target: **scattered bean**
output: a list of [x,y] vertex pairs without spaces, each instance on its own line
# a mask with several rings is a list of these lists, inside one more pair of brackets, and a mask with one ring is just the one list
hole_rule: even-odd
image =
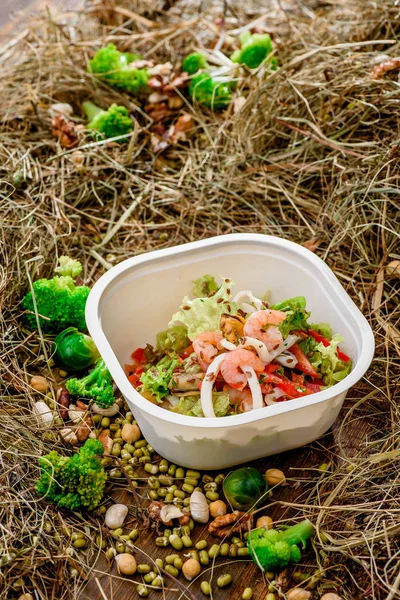
[[201,590],[204,595],[209,596],[210,596],[211,592],[211,588],[209,582],[205,581],[202,581],[200,587]]
[[169,544],[169,540],[167,537],[163,536],[159,537],[157,537],[155,541],[156,545],[161,547],[165,547]]
[[208,491],[205,495],[207,499],[208,499],[211,501],[215,501],[219,499],[219,495],[217,492]]
[[216,558],[220,555],[219,554],[220,549],[218,544],[213,544],[208,551],[209,558],[212,559]]
[[220,556],[227,556],[229,553],[229,543],[223,543],[220,548]]
[[200,563],[196,560],[192,558],[190,558],[183,564],[182,571],[185,578],[189,581],[193,579],[200,573],[201,567]]
[[253,596],[253,592],[252,588],[248,587],[247,589],[246,587],[242,594],[242,600],[252,600]]
[[171,565],[166,565],[165,567],[165,571],[172,575],[172,576],[176,577],[180,574],[179,573],[178,569]]
[[195,544],[195,548],[198,550],[202,550],[206,548],[207,546],[207,541],[203,539],[201,540],[200,540]]
[[[178,535],[174,534],[170,536],[169,541],[169,542],[175,550],[181,550],[183,546],[183,543],[181,539]],[[168,539],[167,542],[168,544]]]
[[227,586],[231,584],[232,580],[232,576],[229,574],[224,574],[217,579],[217,586],[221,588],[227,587]]
[[137,565],[137,572],[140,574],[145,574],[150,573],[151,569],[150,565],[145,563]]
[[143,578],[145,582],[145,583],[152,584],[152,583],[156,576],[156,573],[153,571],[148,572],[150,573],[145,574]]
[[277,469],[268,469],[265,474],[265,478],[268,485],[274,486],[283,484],[286,480],[284,473],[281,470]]
[[136,571],[137,567],[135,558],[131,554],[127,553],[122,553],[115,557],[117,567],[119,572],[125,575],[133,575]]
[[199,479],[201,475],[202,474],[198,471],[192,470],[190,469],[186,471],[186,477],[190,477],[192,478]]
[[209,507],[210,515],[214,518],[219,516],[223,516],[227,514],[227,506],[224,501],[220,500],[216,500],[216,501],[210,503]]
[[140,597],[146,597],[149,595],[149,591],[147,587],[143,584],[139,584],[136,589],[137,592]]
[[201,565],[205,566],[209,564],[209,555],[206,550],[202,549],[204,550],[200,550],[199,555],[199,561]]
[[164,583],[164,581],[162,577],[160,576],[156,576],[154,580],[153,578],[152,585],[152,586],[157,587],[163,587]]

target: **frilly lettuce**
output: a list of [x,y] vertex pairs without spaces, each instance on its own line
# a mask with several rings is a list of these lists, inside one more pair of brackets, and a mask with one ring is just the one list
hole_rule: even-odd
[[299,296],[284,300],[272,306],[271,309],[286,312],[286,319],[278,326],[284,338],[293,330],[307,330],[309,327],[307,320],[311,314],[306,309],[306,300],[304,296]]
[[172,353],[181,354],[190,344],[187,333],[187,329],[185,325],[174,325],[168,329],[157,334],[157,349],[160,351],[164,351],[168,353]]
[[331,325],[329,323],[321,322],[320,323],[312,324],[309,325],[309,329],[310,329],[319,333],[323,336],[327,338],[329,340],[331,340],[333,334]]
[[170,393],[168,386],[172,378],[173,372],[176,367],[180,366],[180,362],[174,357],[165,356],[164,358],[159,361],[156,365],[149,368],[141,375],[140,380],[143,385],[143,391],[148,391],[155,396],[158,402],[162,402],[162,400],[166,395]]
[[210,293],[217,291],[218,285],[214,277],[207,274],[193,281],[192,293],[195,298],[202,297],[206,297],[210,295]]
[[331,338],[330,345],[325,347],[322,343],[317,344],[310,361],[313,366],[321,375],[326,386],[331,386],[345,378],[350,373],[352,366],[351,361],[345,362],[339,359],[337,355],[337,349],[339,344],[345,341],[338,333]]
[[[204,417],[202,409],[200,397],[196,395],[192,396],[181,397],[178,405],[171,409],[171,411],[188,416],[200,417]],[[224,392],[213,392],[212,397],[214,410],[216,417],[221,417],[226,415],[230,406],[229,395]]]
[[184,296],[180,310],[173,315],[169,325],[170,328],[178,323],[187,327],[189,340],[194,340],[200,333],[218,330],[221,316],[224,312],[236,312],[237,308],[235,303],[231,302],[231,289],[234,284],[230,279],[224,279],[218,290],[210,297],[206,297],[196,298],[192,300]]

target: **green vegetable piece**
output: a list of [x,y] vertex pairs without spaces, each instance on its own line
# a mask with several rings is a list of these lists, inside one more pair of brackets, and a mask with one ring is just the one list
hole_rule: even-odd
[[99,407],[106,408],[112,405],[115,401],[112,383],[112,378],[103,360],[101,358],[96,364],[93,370],[85,377],[81,379],[73,378],[69,379],[65,384],[67,389],[71,395],[91,399],[95,401]]
[[[178,405],[172,408],[171,411],[183,415],[197,417],[205,417],[202,409],[200,397],[196,395],[180,398]],[[226,416],[230,407],[229,396],[226,392],[213,392],[212,397],[215,415],[218,417]]]
[[208,69],[209,65],[204,54],[200,53],[191,53],[183,60],[182,67],[182,71],[188,73],[189,75],[193,75],[202,69]]
[[215,279],[212,275],[205,275],[193,281],[192,293],[194,297],[198,298],[199,297],[208,297],[212,293],[217,291],[218,285]]
[[321,343],[317,344],[310,359],[312,365],[321,375],[324,381],[325,386],[331,386],[342,380],[351,372],[352,366],[351,360],[346,362],[339,359],[337,355],[337,348],[339,344],[344,342],[344,338],[338,334],[335,334],[330,341],[330,345],[326,347]]
[[55,272],[63,276],[69,276],[75,279],[79,276],[82,270],[82,266],[79,261],[71,258],[68,256],[64,255],[59,257],[59,266],[56,267]]
[[306,309],[306,300],[304,295],[284,300],[272,306],[271,309],[286,312],[286,319],[278,326],[284,338],[293,330],[301,330],[305,331],[310,328],[307,320],[311,314]]
[[223,279],[222,284],[213,296],[191,299],[187,297],[183,298],[180,310],[173,315],[168,327],[170,327],[179,323],[187,327],[189,340],[194,340],[200,333],[218,330],[221,316],[224,312],[236,313],[237,308],[236,304],[231,301],[231,289],[234,284],[230,279]]
[[264,476],[257,469],[244,467],[230,473],[225,479],[223,485],[223,490],[226,498],[233,509],[243,510],[247,510],[253,507],[268,489]]
[[54,450],[39,459],[41,470],[41,476],[36,485],[36,490],[38,494],[59,507],[77,511],[85,508],[92,511],[102,501],[106,479],[106,474],[99,458],[103,453],[103,447],[100,441],[93,439],[88,439],[78,452],[70,456],[61,456]]
[[[119,106],[115,104],[111,105],[106,111],[98,107],[91,102],[87,101],[82,104],[82,108],[90,121],[87,128],[95,131],[97,137],[101,137],[106,139],[125,135],[129,133],[133,130],[133,122],[127,109],[123,106]],[[121,142],[126,140],[121,139]]]
[[[233,62],[246,65],[250,68],[256,68],[265,60],[268,55],[272,53],[274,49],[270,36],[267,34],[252,34],[248,31],[245,31],[238,37],[241,44],[240,50],[236,50],[230,57]],[[277,67],[277,61],[275,57],[270,57],[271,67],[275,70]]]
[[168,329],[157,334],[157,350],[160,351],[170,353],[175,353],[179,355],[189,346],[190,342],[187,335],[187,328],[183,325],[174,325]]
[[144,391],[150,391],[156,398],[158,402],[162,402],[162,400],[166,395],[170,393],[169,387],[168,387],[172,377],[174,369],[180,365],[179,361],[174,357],[165,356],[156,365],[149,368],[141,374],[140,381],[142,382]]
[[137,95],[147,89],[147,83],[150,77],[150,74],[147,69],[138,69],[129,65],[136,60],[140,59],[140,55],[119,52],[114,44],[110,43],[106,47],[102,48],[98,51],[90,62],[89,71],[113,87],[132,93]]
[[67,370],[77,371],[87,368],[96,362],[101,357],[91,337],[78,331],[75,327],[69,327],[60,333],[55,339],[53,343],[54,353],[53,358],[57,366]]
[[[69,275],[61,275],[48,279],[44,278],[33,282],[33,292],[29,291],[22,300],[22,306],[27,312],[23,318],[30,329],[37,329],[36,309],[37,310],[39,323],[43,333],[49,333],[58,334],[67,327],[71,326],[81,329],[86,329],[85,312],[86,301],[90,291],[88,287],[75,285],[73,277]],[[75,261],[67,267],[66,260],[62,265],[60,260],[60,269],[68,269],[73,273],[78,273],[80,263]]]
[[259,528],[251,531],[248,538],[248,547],[249,553],[253,560],[262,570],[274,572],[286,568],[290,562],[299,562],[301,558],[301,552],[298,546],[300,543],[304,549],[307,540],[311,538],[314,534],[314,525],[307,519],[302,522],[283,530],[279,530]]
[[309,329],[311,329],[320,333],[325,337],[330,340],[331,339],[333,334],[332,331],[330,324],[323,322],[316,324],[311,324],[309,325]]
[[209,73],[199,73],[192,78],[189,87],[189,93],[193,102],[196,102],[213,110],[223,110],[231,103],[232,93],[228,83],[218,81],[213,79]]

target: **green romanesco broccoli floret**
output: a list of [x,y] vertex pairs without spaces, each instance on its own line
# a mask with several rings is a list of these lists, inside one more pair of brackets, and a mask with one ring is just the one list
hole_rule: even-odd
[[230,103],[232,96],[232,92],[227,82],[221,82],[216,79],[213,79],[210,74],[202,72],[192,78],[189,87],[189,93],[193,101],[203,105],[214,110],[220,110],[226,108]]
[[75,279],[79,276],[82,271],[82,264],[77,260],[73,259],[65,255],[59,256],[59,266],[56,267],[55,272],[62,276],[69,276]]
[[86,329],[85,312],[86,301],[90,291],[87,286],[76,286],[73,279],[79,271],[80,263],[75,261],[67,267],[66,261],[60,262],[59,270],[64,268],[74,275],[67,275],[55,276],[50,279],[41,279],[33,282],[33,294],[30,290],[22,300],[22,306],[27,312],[24,316],[24,320],[31,329],[37,329],[36,308],[41,329],[45,333],[52,333],[56,334],[71,326],[81,330]]
[[94,400],[99,407],[106,408],[115,402],[111,375],[102,359],[99,359],[95,365],[94,369],[86,376],[80,379],[76,378],[69,379],[65,384],[67,389],[71,395]]
[[[230,58],[234,62],[247,65],[250,68],[257,68],[274,49],[270,36],[267,34],[251,34],[249,31],[245,31],[238,37],[241,44],[241,48],[233,53]],[[271,57],[271,67],[275,70],[277,67],[277,61],[275,57]]]
[[75,511],[85,508],[89,510],[95,509],[102,500],[106,479],[106,474],[99,458],[103,453],[103,447],[100,441],[95,439],[88,439],[78,452],[70,456],[61,456],[54,450],[39,459],[42,474],[36,484],[36,490],[38,494],[61,508],[65,508]]
[[259,528],[251,531],[248,538],[248,545],[249,553],[253,560],[259,567],[265,571],[278,571],[286,567],[291,562],[299,562],[301,558],[301,552],[298,546],[300,543],[304,549],[307,540],[314,535],[314,525],[307,519],[302,522],[282,530]]
[[192,75],[203,69],[208,69],[209,65],[204,54],[198,52],[194,52],[184,58],[182,65],[182,71]]
[[106,82],[113,87],[135,94],[138,94],[146,89],[150,74],[146,68],[140,69],[129,65],[142,57],[139,55],[119,52],[114,44],[110,43],[106,47],[102,48],[98,51],[90,62],[89,71]]
[[129,134],[133,129],[133,122],[126,107],[113,104],[106,110],[102,110],[91,102],[88,101],[83,103],[82,108],[90,121],[86,128],[96,131],[97,137],[102,137],[106,139]]

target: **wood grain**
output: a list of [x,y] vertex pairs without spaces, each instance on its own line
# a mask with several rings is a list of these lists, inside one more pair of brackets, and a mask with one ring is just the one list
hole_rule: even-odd
[[[248,465],[257,467],[262,471],[272,467],[281,469],[289,479],[287,485],[275,491],[272,500],[278,499],[284,502],[304,502],[305,494],[318,474],[317,467],[327,460],[323,447],[334,446],[334,432],[323,437],[323,445],[318,443],[254,462]],[[213,599],[218,600],[226,599],[239,600],[245,587],[253,587],[254,600],[264,600],[267,592],[267,583],[259,569],[248,559],[217,558],[213,579]],[[102,557],[98,562],[81,597],[85,600],[126,600],[139,597],[136,592],[136,584],[128,580],[122,581],[109,576],[117,575],[115,564],[111,565]],[[175,551],[170,547],[160,548],[155,545],[155,534],[150,530],[143,533],[135,543],[153,558],[164,558]],[[261,514],[268,514],[274,521],[285,520],[296,514],[290,509],[275,504],[270,509],[266,508]],[[205,538],[210,544],[219,543],[219,539],[208,535],[206,526],[196,525],[192,537],[193,543]],[[170,600],[184,597],[181,592],[165,589],[164,594],[160,591],[151,591],[149,597]],[[210,570],[206,573],[204,568],[200,577],[190,588],[197,599],[206,598],[199,589],[201,581],[210,579]],[[216,587],[216,580],[219,575],[230,572],[233,579],[231,587],[220,590]],[[134,504],[132,495],[124,493],[115,499]],[[349,443],[355,433],[350,429],[347,433]],[[140,576],[130,578],[140,582]],[[137,557],[138,562],[144,562],[141,558]],[[108,574],[100,574],[100,570]],[[98,582],[102,589],[100,593]],[[303,556],[306,563],[307,556]],[[168,587],[172,587],[168,580]],[[361,436],[365,435],[363,430]],[[95,578],[99,579],[97,584]]]

